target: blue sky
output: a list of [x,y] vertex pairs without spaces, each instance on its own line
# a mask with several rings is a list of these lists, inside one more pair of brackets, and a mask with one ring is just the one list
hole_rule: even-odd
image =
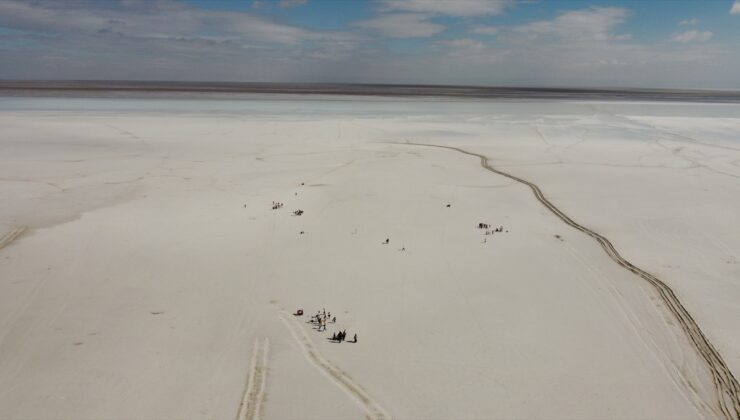
[[729,0],[598,1],[573,0],[177,0],[0,0],[0,79],[75,79],[397,83],[530,86],[707,88],[740,90],[740,3]]

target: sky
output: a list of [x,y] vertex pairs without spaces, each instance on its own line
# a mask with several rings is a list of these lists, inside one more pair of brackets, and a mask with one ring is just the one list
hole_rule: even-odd
[[740,90],[740,0],[633,0],[629,1],[585,0],[43,0],[0,0],[0,79],[299,82],[425,84],[505,86],[679,88]]

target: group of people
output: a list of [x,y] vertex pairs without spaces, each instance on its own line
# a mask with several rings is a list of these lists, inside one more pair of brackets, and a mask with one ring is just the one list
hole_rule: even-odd
[[488,235],[498,232],[502,232],[504,231],[503,226],[500,226],[491,230],[491,226],[487,223],[479,223],[477,227],[479,228],[477,229],[486,229],[485,234]]
[[[316,330],[319,331],[326,331],[326,327],[329,322],[336,324],[336,316],[332,317],[331,313],[324,309],[320,311],[317,311],[316,315],[311,316],[309,322],[318,326]],[[331,340],[340,343],[346,340],[347,334],[346,329],[332,334]],[[303,316],[303,309],[299,309],[293,314],[296,316]],[[352,343],[357,343],[357,335],[355,332]]]
[[[486,229],[485,231],[485,235],[491,235],[498,232],[503,232],[504,230],[503,226],[496,227],[491,230],[491,226],[489,224],[480,222],[477,227],[480,229]],[[483,237],[482,243],[486,243],[488,239],[484,238]]]
[[284,205],[284,203],[280,202],[273,201],[272,204],[272,209],[274,210],[282,208]]
[[486,230],[485,235],[490,235],[497,232],[503,232],[503,226],[499,226],[501,227],[495,228],[492,230]]
[[326,325],[330,320],[332,323],[336,323],[336,317],[332,317],[330,312],[327,313],[325,309],[322,311],[317,311],[316,315],[311,317],[310,322],[318,325],[317,331],[326,331]]
[[[334,333],[332,337],[332,341],[340,342],[340,343],[346,340],[346,330],[343,330],[338,333]],[[352,343],[357,343],[357,335],[355,332]]]
[[304,212],[303,210],[299,209],[293,212],[294,217],[295,216],[301,216]]

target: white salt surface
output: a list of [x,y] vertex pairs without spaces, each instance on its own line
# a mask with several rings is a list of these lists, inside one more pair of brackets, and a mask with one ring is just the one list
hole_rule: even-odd
[[[670,285],[736,374],[740,374],[740,106],[690,104],[344,100],[166,101],[128,100],[0,99],[0,237],[18,236],[0,249],[0,418],[235,418],[243,401],[262,403],[256,414],[269,418],[711,418],[720,416],[713,381],[703,361],[651,288],[642,280],[616,265],[592,239],[569,227],[546,210],[526,187],[482,169],[477,159],[451,150],[390,143],[413,142],[452,146],[487,155],[493,165],[538,184],[550,200],[578,222],[608,236],[625,257]],[[338,318],[325,332],[316,332],[306,318],[287,315],[299,307],[311,314],[324,307]],[[475,227],[480,221],[503,226],[506,231],[488,237]],[[326,339],[342,328],[359,343],[332,343]],[[251,369],[266,375],[246,393]],[[283,209],[271,210],[273,200],[286,203]]]

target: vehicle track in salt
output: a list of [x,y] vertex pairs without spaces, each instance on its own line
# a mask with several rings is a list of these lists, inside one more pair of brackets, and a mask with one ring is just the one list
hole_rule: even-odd
[[20,227],[12,230],[1,237],[0,238],[0,249],[1,249],[9,245],[18,238],[26,231],[26,226]]
[[481,167],[496,174],[510,179],[529,187],[538,201],[566,224],[578,230],[594,239],[614,262],[646,281],[655,289],[663,302],[675,318],[701,357],[705,361],[712,376],[717,393],[718,404],[722,415],[729,420],[740,420],[740,385],[718,352],[705,335],[699,326],[669,286],[655,276],[636,266],[623,257],[606,237],[576,222],[547,199],[542,191],[536,184],[498,169],[490,165],[486,156],[455,147],[421,143],[406,142],[392,144],[440,148],[454,151],[479,158]]
[[376,401],[360,386],[344,372],[321,355],[314,345],[302,326],[289,314],[285,310],[280,310],[280,318],[288,328],[292,336],[301,347],[306,358],[313,364],[325,373],[355,401],[370,419],[390,419],[392,418],[384,408]]
[[253,420],[258,419],[261,415],[265,392],[266,379],[268,370],[267,363],[269,348],[269,340],[266,338],[258,338],[255,342],[252,354],[251,365],[247,383],[247,387],[243,396],[237,416],[237,420]]

